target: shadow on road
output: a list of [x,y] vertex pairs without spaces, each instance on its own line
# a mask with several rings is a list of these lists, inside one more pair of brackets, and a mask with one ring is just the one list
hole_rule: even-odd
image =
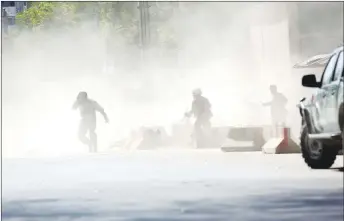
[[86,217],[91,217],[95,218],[96,214],[92,212],[89,208],[85,209],[85,208],[75,206],[72,202],[65,201],[58,199],[34,199],[30,200],[18,200],[7,202],[3,202],[2,220],[40,220],[45,220],[49,221],[56,220],[63,218],[70,220],[78,219]]
[[213,220],[220,221],[234,220],[235,221],[255,221],[259,220],[270,221],[322,221],[326,220],[337,221],[342,221],[343,217],[343,189],[338,189],[334,191],[329,191],[320,189],[309,191],[302,190],[286,191],[282,191],[277,194],[264,194],[248,195],[237,198],[223,198],[219,199],[207,198],[200,200],[175,200],[172,202],[166,201],[151,204],[149,196],[145,200],[128,205],[124,203],[112,203],[108,201],[102,201],[75,199],[76,200],[54,199],[41,199],[17,201],[4,201],[2,218],[6,221],[13,220],[38,221],[69,220],[97,221],[114,220],[139,221],[207,221]]
[[340,172],[344,172],[344,167],[334,167],[336,168],[331,168],[331,170],[332,170]]

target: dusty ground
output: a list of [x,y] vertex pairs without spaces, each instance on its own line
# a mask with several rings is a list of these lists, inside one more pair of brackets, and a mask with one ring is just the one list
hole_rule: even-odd
[[6,221],[30,220],[49,221],[75,220],[80,221],[115,221],[119,220],[136,221],[167,221],[171,220],[232,221],[296,221],[300,220],[309,221],[343,221],[343,172],[339,171],[343,164],[343,157],[339,156],[332,170],[311,170],[304,164],[300,155],[264,155],[260,153],[223,153],[218,150],[160,150],[158,151],[116,152],[109,154],[102,154],[55,158],[7,159],[3,160],[3,191],[2,218]]

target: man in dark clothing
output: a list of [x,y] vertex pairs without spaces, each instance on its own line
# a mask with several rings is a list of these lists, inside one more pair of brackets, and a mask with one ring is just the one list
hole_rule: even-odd
[[[88,98],[88,96],[86,92],[80,92],[77,97],[77,100],[74,102],[73,107],[74,110],[79,109],[80,111],[81,118],[79,126],[78,135],[80,141],[84,144],[88,145],[90,150],[90,152],[96,152],[97,150],[97,135],[95,131],[96,129],[96,112],[100,112],[103,116],[105,120],[106,124],[107,122],[108,124],[109,120],[106,113],[105,113],[103,108],[95,101]],[[89,132],[89,140],[86,136],[87,132]]]
[[206,132],[210,132],[211,124],[210,120],[212,116],[211,107],[211,105],[208,99],[203,96],[202,97],[202,92],[200,89],[196,89],[193,91],[193,95],[194,101],[193,99],[191,111],[187,112],[185,116],[190,117],[193,115],[196,119],[196,120],[194,124],[194,130],[197,146],[198,147],[205,145],[205,144],[204,140],[206,136]]

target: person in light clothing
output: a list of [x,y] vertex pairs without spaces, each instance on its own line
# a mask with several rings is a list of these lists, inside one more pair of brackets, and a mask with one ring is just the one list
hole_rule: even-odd
[[[287,112],[286,105],[288,101],[287,99],[282,93],[278,92],[277,87],[276,85],[271,85],[270,87],[270,91],[272,96],[272,100],[268,102],[263,103],[263,106],[270,107],[270,111],[272,123],[272,125],[275,131],[279,127],[284,127],[286,126],[286,122]],[[276,135],[276,131],[274,132]]]
[[[76,100],[73,105],[73,110],[79,109],[81,118],[78,131],[78,137],[80,141],[84,144],[88,145],[90,152],[96,152],[97,150],[97,135],[95,131],[96,129],[96,112],[98,112],[102,114],[106,123],[110,122],[109,121],[108,117],[104,110],[97,102],[93,100],[88,98],[88,96],[86,92],[79,92],[79,93]],[[89,132],[89,138],[85,135]]]

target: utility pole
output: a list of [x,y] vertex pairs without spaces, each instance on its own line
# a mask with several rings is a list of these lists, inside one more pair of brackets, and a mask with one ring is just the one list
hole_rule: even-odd
[[146,53],[145,53],[150,43],[150,23],[149,6],[149,2],[145,1],[139,1],[138,4],[139,13],[140,17],[140,43],[141,55],[141,59],[142,63],[144,63],[146,59]]

